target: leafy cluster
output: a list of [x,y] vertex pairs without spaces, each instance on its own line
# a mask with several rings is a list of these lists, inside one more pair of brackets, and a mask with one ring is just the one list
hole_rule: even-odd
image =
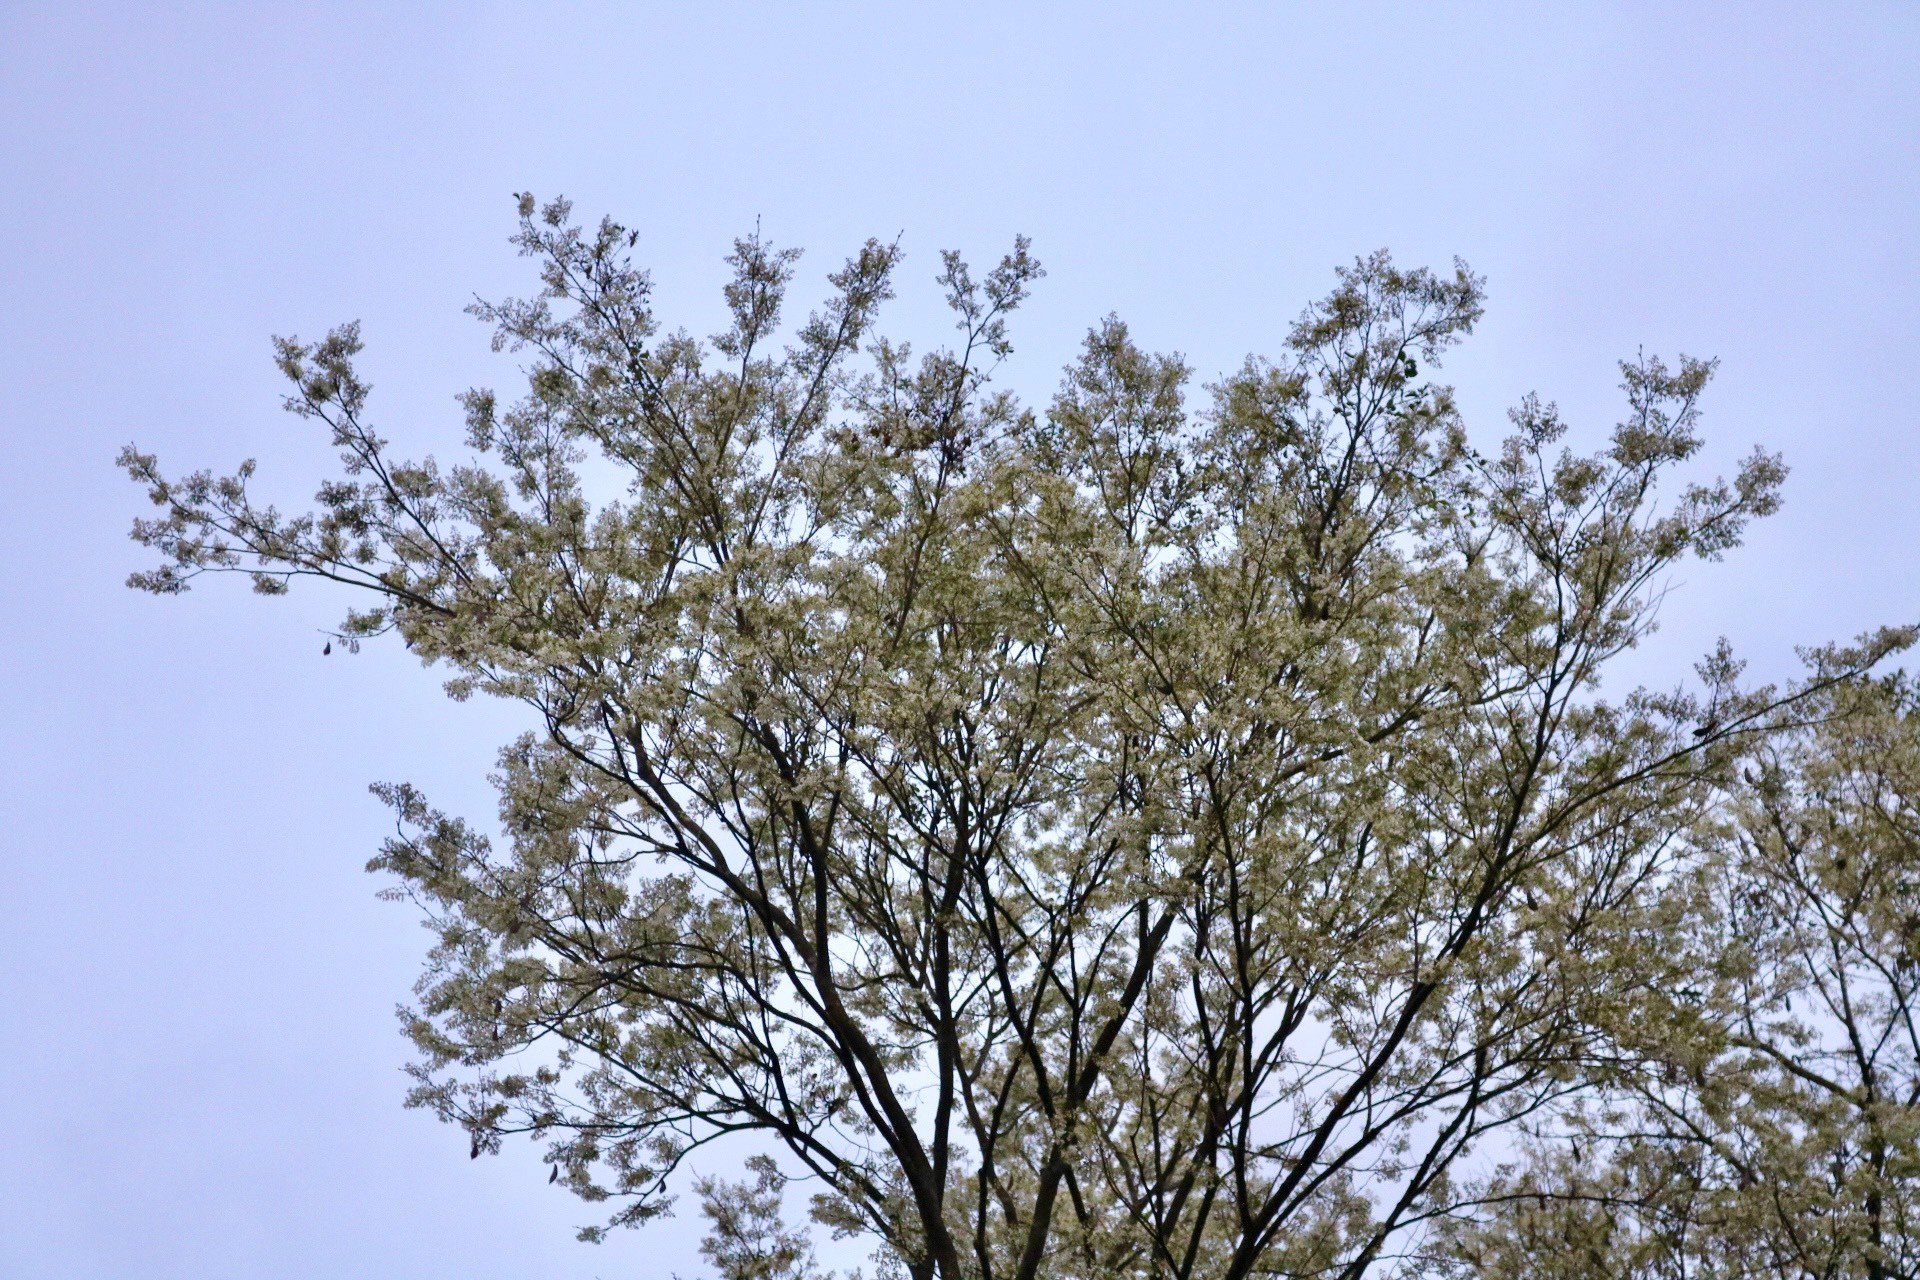
[[1812,701],[1817,717],[1769,740],[1728,796],[1721,823],[1700,838],[1701,856],[1674,894],[1686,898],[1684,936],[1693,952],[1675,963],[1676,1011],[1611,1087],[1488,1183],[1481,1212],[1448,1226],[1431,1256],[1436,1273],[1473,1276],[1749,1280],[1771,1277],[1882,1280],[1920,1275],[1920,705],[1910,680],[1899,675],[1829,689]]

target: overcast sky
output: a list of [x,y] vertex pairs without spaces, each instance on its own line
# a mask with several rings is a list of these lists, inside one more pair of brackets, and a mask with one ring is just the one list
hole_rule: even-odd
[[316,589],[266,601],[225,580],[161,601],[120,586],[144,560],[124,534],[145,503],[111,461],[133,439],[179,469],[259,458],[261,487],[290,505],[309,493],[327,452],[280,410],[268,338],[362,319],[380,427],[403,447],[449,451],[458,440],[457,390],[513,377],[463,305],[529,287],[509,247],[514,191],[560,194],[636,228],[668,322],[711,331],[730,237],[752,227],[805,248],[805,294],[867,235],[901,236],[908,254],[896,316],[928,339],[939,248],[990,260],[1025,232],[1050,272],[1016,326],[1011,384],[1042,400],[1088,324],[1115,310],[1147,345],[1182,350],[1205,379],[1278,342],[1338,264],[1382,246],[1410,265],[1464,259],[1489,278],[1488,318],[1448,367],[1481,443],[1497,441],[1506,407],[1537,389],[1593,441],[1619,416],[1616,360],[1640,350],[1719,357],[1703,470],[1726,469],[1756,443],[1788,457],[1787,507],[1722,564],[1687,567],[1635,672],[1669,683],[1723,633],[1767,675],[1791,673],[1794,647],[1920,616],[1920,305],[1920,7],[1911,3],[1792,5],[577,5],[98,7],[0,2],[0,1038],[0,1274],[23,1277],[650,1277],[698,1272],[692,1223],[674,1220],[593,1248],[571,1237],[595,1212],[551,1187],[532,1148],[469,1162],[465,1137],[401,1106],[405,1050],[391,1012],[416,978],[426,936],[362,869],[386,821],[367,783],[411,779],[444,807],[487,819],[486,767],[514,715],[444,701],[435,679],[391,648],[322,658],[320,633],[343,603]]

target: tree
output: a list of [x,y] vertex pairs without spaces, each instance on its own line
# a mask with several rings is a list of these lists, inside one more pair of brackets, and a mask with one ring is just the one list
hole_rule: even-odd
[[[830,298],[780,347],[780,311],[796,255],[753,237],[735,243],[729,329],[707,341],[659,329],[629,233],[523,197],[517,246],[541,265],[538,297],[474,308],[527,363],[528,394],[507,408],[485,390],[465,396],[471,462],[401,462],[369,423],[356,328],[277,345],[294,412],[329,429],[345,464],[305,515],[287,516],[249,496],[251,471],[170,479],[131,446],[121,460],[161,510],[134,533],[164,558],[133,585],[171,594],[204,572],[243,571],[268,595],[314,577],[364,592],[334,638],[348,648],[387,632],[446,673],[453,697],[482,692],[530,706],[542,726],[500,753],[497,840],[393,784],[399,831],[375,859],[439,930],[408,1030],[419,1051],[412,1101],[466,1127],[477,1155],[517,1132],[543,1138],[558,1178],[626,1224],[662,1213],[676,1174],[708,1148],[778,1154],[783,1176],[808,1179],[819,1225],[870,1240],[915,1279],[1363,1274],[1468,1191],[1456,1166],[1488,1136],[1579,1095],[1639,1010],[1677,842],[1793,696],[1740,688],[1723,654],[1692,692],[1599,695],[1608,664],[1647,633],[1664,571],[1684,556],[1717,557],[1777,501],[1781,463],[1756,452],[1732,478],[1658,499],[1663,477],[1694,455],[1706,362],[1624,364],[1627,416],[1598,454],[1566,452],[1554,407],[1529,398],[1497,453],[1476,453],[1435,365],[1481,316],[1482,281],[1362,259],[1292,329],[1278,361],[1251,359],[1190,408],[1183,361],[1141,351],[1117,318],[1097,325],[1044,413],[991,386],[1016,308],[1042,273],[1024,241],[981,278],[950,252],[939,275],[961,338],[923,358],[873,329],[900,255],[872,241],[832,277]],[[1905,638],[1889,633],[1837,664],[1854,671]]]
[[1606,1102],[1573,1119],[1585,1146],[1546,1142],[1490,1188],[1497,1211],[1448,1234],[1439,1269],[1475,1276],[1568,1276],[1567,1257],[1585,1257],[1595,1277],[1795,1277],[1876,1280],[1920,1275],[1920,713],[1913,682],[1901,675],[1829,689],[1813,701],[1811,721],[1773,738],[1739,780],[1721,821],[1706,829],[1685,887],[1693,954],[1676,966],[1700,987],[1678,989],[1695,1016],[1672,1016]]

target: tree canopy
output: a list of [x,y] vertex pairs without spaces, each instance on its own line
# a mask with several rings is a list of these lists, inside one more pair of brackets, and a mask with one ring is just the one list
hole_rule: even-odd
[[[1756,451],[1726,480],[1683,485],[1711,362],[1623,363],[1624,417],[1595,453],[1571,451],[1555,406],[1529,397],[1497,446],[1477,447],[1437,367],[1482,315],[1482,280],[1362,258],[1289,330],[1283,347],[1195,391],[1182,358],[1141,350],[1118,318],[1096,324],[1044,409],[994,386],[1015,311],[1042,273],[1024,240],[983,275],[949,252],[938,275],[960,336],[923,356],[877,329],[901,252],[872,240],[830,277],[829,297],[797,327],[781,324],[797,254],[751,236],[734,244],[726,330],[704,341],[661,325],[629,231],[523,197],[516,243],[541,271],[536,296],[473,307],[525,364],[524,395],[466,394],[467,461],[404,461],[372,425],[356,327],[276,345],[293,412],[332,434],[343,468],[292,516],[251,497],[252,468],[172,477],[132,446],[121,459],[160,509],[134,531],[162,560],[132,584],[174,594],[205,572],[243,572],[266,595],[309,577],[359,589],[334,643],[391,635],[446,676],[447,692],[519,701],[539,725],[500,751],[498,822],[482,830],[402,784],[378,786],[400,826],[372,863],[433,923],[436,941],[408,1016],[415,1103],[465,1127],[476,1155],[524,1133],[608,1225],[645,1223],[691,1186],[707,1203],[709,1260],[724,1277],[817,1275],[807,1232],[780,1219],[781,1187],[804,1186],[818,1228],[873,1243],[880,1266],[921,1280],[1362,1275],[1414,1268],[1524,1273],[1527,1240],[1596,1233],[1595,1212],[1622,1224],[1609,1249],[1647,1249],[1702,1203],[1727,1227],[1709,1255],[1748,1260],[1816,1218],[1809,1249],[1911,1275],[1912,1063],[1913,759],[1873,754],[1910,725],[1885,705],[1852,730],[1873,664],[1912,638],[1896,629],[1818,652],[1791,686],[1751,687],[1724,646],[1669,689],[1620,690],[1608,673],[1649,631],[1672,565],[1720,556],[1777,503],[1783,464]],[[1770,1208],[1741,1189],[1843,1150],[1829,1181],[1795,1174],[1792,1206]],[[1823,1002],[1842,1039],[1785,1020],[1788,996]],[[1589,1183],[1646,1213],[1614,1213]]]

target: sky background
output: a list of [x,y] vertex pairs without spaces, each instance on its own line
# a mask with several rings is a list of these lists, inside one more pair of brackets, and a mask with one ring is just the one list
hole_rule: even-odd
[[596,1212],[551,1187],[532,1147],[469,1162],[465,1137],[401,1106],[407,1053],[392,1014],[416,976],[427,938],[361,869],[387,824],[368,782],[414,780],[445,808],[487,819],[486,767],[516,718],[499,706],[455,705],[397,648],[322,658],[322,634],[343,603],[318,589],[263,601],[228,580],[160,601],[120,585],[145,559],[125,533],[146,502],[111,462],[130,439],[179,469],[259,458],[261,490],[292,506],[310,492],[328,452],[279,405],[268,339],[362,319],[377,421],[406,450],[455,450],[461,388],[513,379],[464,304],[531,287],[509,246],[514,192],[563,193],[638,230],[668,324],[717,328],[723,254],[756,220],[776,242],[806,246],[800,300],[869,234],[904,239],[899,325],[937,340],[937,250],[956,246],[984,264],[1025,232],[1050,272],[1017,322],[1010,384],[1042,402],[1087,326],[1114,310],[1147,346],[1183,350],[1204,381],[1281,341],[1291,319],[1353,256],[1386,246],[1405,264],[1467,261],[1490,280],[1487,320],[1447,366],[1480,443],[1497,441],[1507,406],[1538,389],[1594,443],[1620,415],[1616,360],[1637,350],[1717,356],[1703,475],[1762,445],[1788,457],[1787,507],[1722,564],[1686,567],[1635,675],[1670,684],[1722,633],[1767,676],[1792,673],[1794,647],[1920,616],[1920,422],[1914,389],[1920,341],[1920,4],[1789,5],[455,5],[40,6],[0,0],[0,871],[0,1273],[10,1277],[650,1277],[701,1272],[687,1218],[583,1246],[571,1234]]

